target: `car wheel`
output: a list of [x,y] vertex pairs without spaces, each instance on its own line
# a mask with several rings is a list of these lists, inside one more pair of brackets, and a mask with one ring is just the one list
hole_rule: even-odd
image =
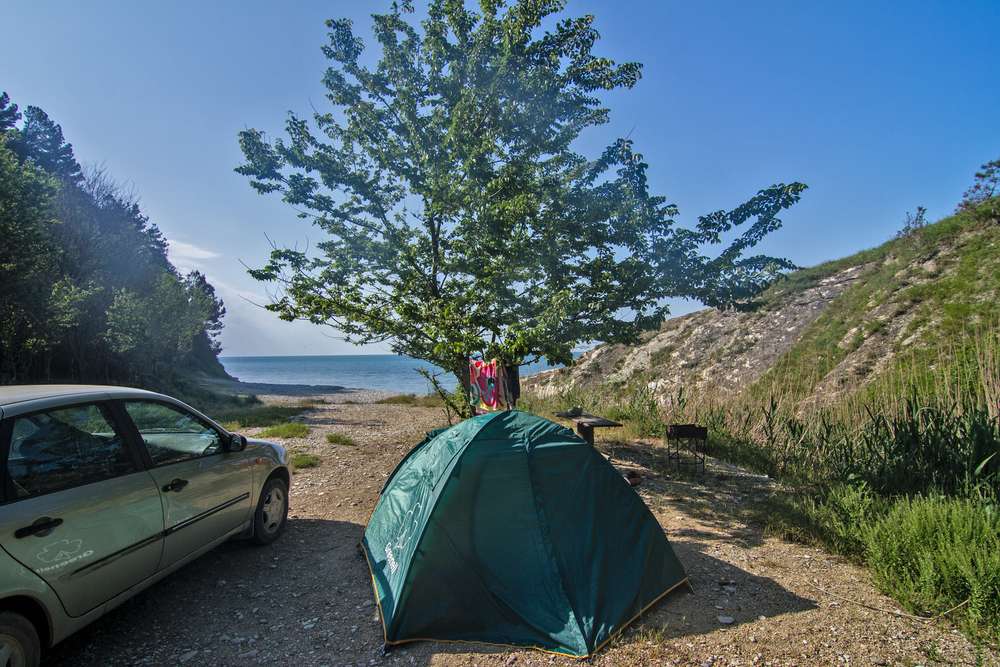
[[40,660],[40,653],[41,649],[38,634],[33,624],[22,615],[11,612],[0,612],[0,667],[38,667]]
[[268,480],[263,487],[255,514],[253,540],[258,544],[265,545],[274,541],[282,532],[286,524],[288,508],[288,489],[284,481],[277,476]]

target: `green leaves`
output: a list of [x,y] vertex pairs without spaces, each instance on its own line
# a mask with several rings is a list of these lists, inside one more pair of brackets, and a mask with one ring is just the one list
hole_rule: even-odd
[[[16,155],[9,149],[4,135],[0,134],[0,378],[14,376],[23,360],[18,358],[17,351],[44,349],[49,338],[44,323],[48,305],[47,293],[52,280],[48,277],[53,268],[57,251],[51,237],[53,223],[52,202],[57,190],[56,181],[31,164],[21,165]],[[0,103],[7,101],[5,95],[0,98]]]
[[[666,316],[665,297],[688,296],[715,305],[741,304],[791,263],[767,256],[743,257],[744,252],[782,224],[776,214],[797,201],[805,185],[774,185],[735,210],[706,215],[693,230],[676,227],[677,207],[649,191],[646,162],[627,139],[616,140],[596,160],[574,152],[575,141],[585,129],[607,122],[609,112],[594,92],[633,87],[642,75],[639,63],[618,63],[594,53],[598,38],[593,16],[560,19],[548,30],[541,29],[565,7],[562,1],[481,2],[479,12],[456,0],[431,0],[426,19],[417,25],[407,4],[373,16],[373,32],[381,58],[371,67],[361,64],[362,45],[348,20],[328,21],[329,40],[322,50],[331,63],[323,77],[330,108],[316,111],[310,120],[290,115],[284,138],[270,140],[257,130],[243,131],[239,138],[246,162],[237,168],[261,194],[278,193],[328,235],[312,255],[277,247],[264,267],[250,271],[255,278],[277,284],[281,291],[270,308],[285,319],[303,319],[335,326],[354,342],[388,341],[396,351],[431,361],[464,377],[468,356],[481,355],[514,364],[536,356],[568,364],[573,347],[585,340],[631,340]],[[747,222],[750,226],[715,258],[701,253]]]
[[72,146],[65,141],[60,125],[52,121],[42,109],[29,105],[24,112],[24,122],[21,130],[10,130],[8,141],[11,148],[23,159],[29,159],[41,169],[70,183],[79,183],[83,178],[80,166],[74,155]]
[[957,207],[956,212],[971,210],[994,197],[1000,195],[1000,158],[981,165],[975,175],[973,184],[966,191]]

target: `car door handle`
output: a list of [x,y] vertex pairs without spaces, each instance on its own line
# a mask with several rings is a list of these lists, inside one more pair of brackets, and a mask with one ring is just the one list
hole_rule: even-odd
[[33,535],[41,537],[48,535],[53,529],[64,523],[61,518],[42,517],[35,520],[31,525],[22,527],[15,531],[15,537],[19,539]]
[[179,491],[183,489],[188,484],[188,480],[176,478],[171,481],[162,487],[163,492]]

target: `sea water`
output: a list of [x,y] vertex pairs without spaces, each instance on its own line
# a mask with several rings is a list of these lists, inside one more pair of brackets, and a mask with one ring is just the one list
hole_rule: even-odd
[[[431,385],[417,370],[422,369],[439,374],[438,380],[445,388],[452,389],[458,384],[456,377],[425,361],[398,355],[374,354],[370,355],[253,356],[222,356],[220,360],[228,373],[244,382],[293,385],[306,385],[378,390],[399,393],[427,394],[432,391]],[[542,362],[522,366],[520,372],[522,377],[553,367]]]

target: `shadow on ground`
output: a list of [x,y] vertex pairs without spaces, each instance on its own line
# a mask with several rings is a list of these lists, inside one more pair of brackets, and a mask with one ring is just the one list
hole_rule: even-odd
[[[697,541],[673,540],[672,545],[687,571],[692,585],[681,587],[666,596],[627,628],[592,659],[593,664],[608,665],[620,664],[619,648],[627,651],[630,644],[652,641],[662,646],[665,642],[728,630],[744,623],[812,610],[817,607],[815,602],[790,592],[768,577],[755,575],[705,553],[706,544]],[[412,654],[420,665],[433,654],[494,653],[510,653],[519,649],[480,645],[459,645],[444,643],[422,643],[394,647],[392,654],[401,656],[405,662]],[[732,623],[721,624],[719,616],[731,617]],[[576,660],[565,659],[564,664],[579,664]]]
[[775,481],[763,475],[755,474],[708,457],[704,472],[685,468],[679,470],[668,458],[666,448],[659,443],[611,441],[598,443],[599,448],[612,457],[612,463],[623,470],[632,469],[639,470],[644,479],[639,491],[654,512],[669,513],[683,513],[686,518],[695,520],[713,532],[692,528],[682,528],[673,534],[698,539],[725,540],[745,548],[759,546],[763,539],[763,527],[766,522],[767,502],[777,488]]
[[364,531],[360,524],[332,520],[290,519],[286,532],[272,545],[260,547],[244,541],[232,541],[197,559],[66,640],[48,654],[45,665],[212,664],[287,664],[290,656],[308,656],[317,661],[324,654],[337,661],[367,662],[378,654],[382,644],[381,625],[377,622],[368,569],[356,546]]
[[[678,637],[716,631],[723,625],[735,626],[760,619],[801,612],[817,608],[816,602],[789,591],[770,578],[756,575],[706,553],[708,545],[704,542],[673,539],[671,543],[689,575],[691,587],[686,595],[679,596],[654,609],[652,614],[643,619],[643,624],[656,622],[665,616],[671,619],[665,636]],[[732,624],[724,624],[719,621],[720,616],[732,618]]]

